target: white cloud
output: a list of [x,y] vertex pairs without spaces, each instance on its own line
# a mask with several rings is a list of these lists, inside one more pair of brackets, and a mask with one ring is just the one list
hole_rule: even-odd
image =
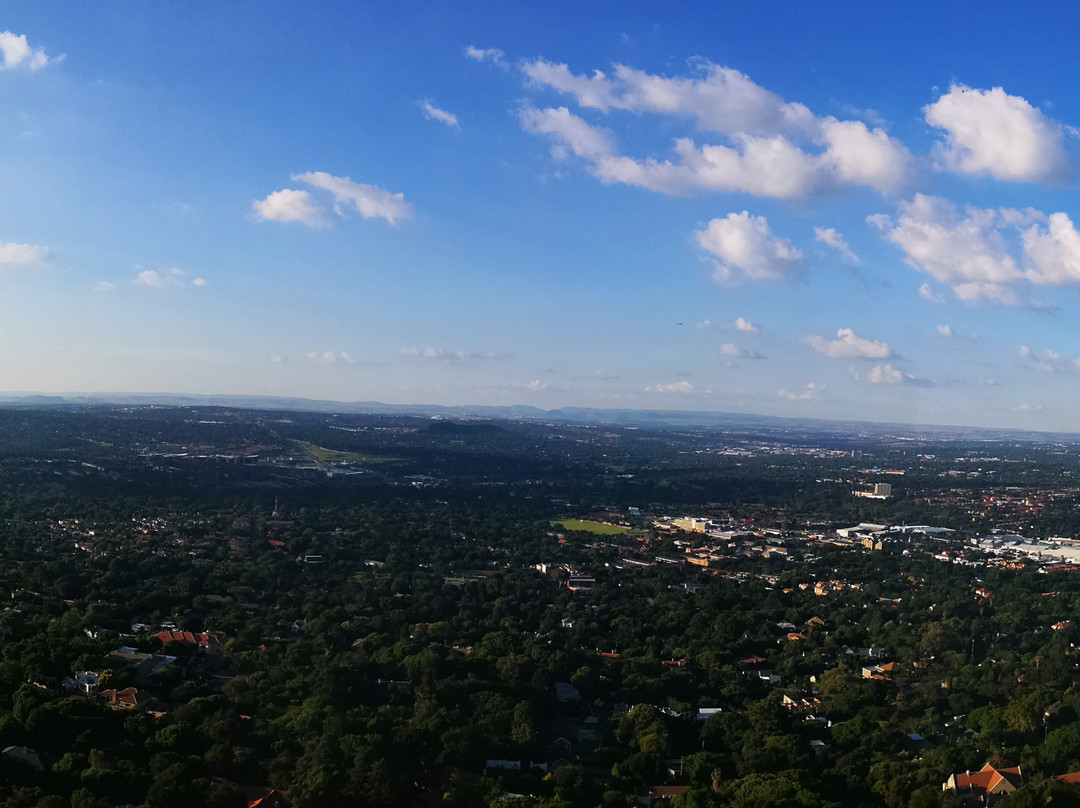
[[720,353],[727,357],[740,359],[755,360],[767,359],[767,357],[759,352],[739,347],[732,343],[726,343],[720,346]]
[[487,354],[457,350],[450,350],[430,347],[428,348],[402,348],[399,352],[403,355],[428,360],[446,362],[456,362],[473,359],[484,359],[499,360],[507,358],[504,354]]
[[698,62],[700,78],[664,77],[616,64],[612,78],[597,69],[591,76],[573,74],[567,65],[538,60],[524,63],[522,69],[533,84],[546,86],[573,96],[580,106],[606,111],[613,109],[676,115],[692,118],[699,129],[730,135],[768,135],[780,133],[796,136],[817,135],[817,122],[809,109],[802,104],[785,102],[782,98],[758,85],[740,71],[703,61]]
[[[879,128],[871,130],[862,121],[840,121],[831,117],[817,119],[804,105],[789,103],[758,85],[739,71],[699,61],[700,78],[662,77],[617,64],[611,77],[599,70],[590,75],[573,74],[567,65],[534,59],[521,67],[532,84],[551,88],[572,96],[581,107],[607,112],[614,109],[691,118],[700,130],[720,133],[729,143],[698,145],[686,136],[674,141],[675,159],[636,158],[619,154],[605,131],[602,147],[574,151],[592,162],[588,170],[604,182],[618,182],[680,196],[696,190],[739,191],[767,197],[794,198],[842,184],[866,185],[887,194],[903,183],[910,171],[913,158],[904,146]],[[521,118],[525,129],[576,142],[566,136],[566,124],[558,130],[538,128],[531,117]],[[577,128],[591,126],[562,107],[557,111],[578,121]],[[806,151],[795,143],[806,142],[812,150]]]
[[891,363],[874,366],[867,375],[867,381],[872,384],[898,384],[904,382],[904,374],[900,371],[894,368]]
[[881,128],[870,129],[860,121],[841,121],[831,118],[822,122],[822,135],[828,146],[823,158],[831,167],[834,175],[840,182],[870,187],[884,194],[890,193],[905,183],[911,172],[912,158],[906,147],[898,140],[891,137]]
[[427,118],[441,122],[453,127],[458,127],[459,123],[456,115],[438,107],[434,106],[430,99],[422,99],[419,103]]
[[953,332],[952,327],[946,324],[938,325],[937,328],[938,333],[943,336],[949,337],[953,336]]
[[688,393],[693,391],[694,387],[689,381],[684,380],[677,382],[647,386],[645,392],[664,393]]
[[884,359],[893,357],[893,353],[888,343],[857,336],[851,328],[839,328],[835,339],[830,340],[814,333],[806,337],[806,343],[815,350],[825,355],[836,358],[869,358]]
[[801,150],[784,137],[778,135],[771,137],[738,136],[735,147],[723,145],[705,145],[699,148],[690,138],[677,139],[673,148],[679,161],[648,159],[640,160],[625,156],[609,155],[598,161],[589,169],[600,180],[607,183],[618,182],[672,195],[685,195],[697,190],[724,192],[744,192],[758,196],[778,198],[795,198],[807,195],[823,187],[829,181],[820,159]]
[[952,202],[941,198],[916,194],[912,202],[900,202],[900,214],[886,237],[905,250],[907,263],[953,289],[954,293],[963,300],[989,299],[1007,303],[1019,302],[1008,284],[1020,278],[1022,273],[1000,230],[1016,211],[1003,212],[969,207],[962,214]]
[[190,285],[197,286],[204,286],[206,282],[201,278],[195,278],[189,281],[185,272],[177,268],[170,268],[159,271],[155,270],[141,270],[132,282],[136,286],[154,289],[178,288]]
[[334,209],[341,216],[343,206],[352,206],[365,218],[383,218],[392,224],[410,214],[411,206],[405,199],[403,193],[392,193],[376,186],[353,182],[349,177],[338,177],[322,171],[315,171],[292,175],[293,180],[329,191],[334,197],[337,204]]
[[317,364],[333,366],[349,366],[357,364],[357,361],[352,358],[345,352],[338,352],[332,350],[308,352],[307,356],[308,360]]
[[329,225],[330,219],[327,212],[314,201],[309,192],[302,190],[284,189],[270,193],[265,199],[253,201],[252,208],[261,219],[282,222],[298,221],[312,227],[321,227]]
[[[1036,285],[1058,285],[1080,283],[1080,234],[1067,214],[1059,212],[1046,215],[1034,209],[983,209],[969,206],[961,210],[949,200],[917,194],[911,202],[900,202],[898,218],[889,221],[886,237],[904,249],[906,263],[951,288],[958,298],[967,301],[984,299],[1011,305],[1027,302],[1019,289],[1023,281]],[[920,292],[925,298],[938,301],[933,292],[926,285]]]
[[565,107],[540,109],[525,107],[519,113],[519,120],[526,131],[553,136],[555,143],[551,152],[560,159],[566,156],[567,150],[580,157],[597,162],[609,159],[615,149],[609,132],[589,124],[573,114]]
[[535,378],[526,385],[527,389],[534,391],[538,391],[546,389],[548,385],[540,380]]
[[1022,232],[1022,243],[1027,265],[1025,276],[1030,282],[1042,285],[1053,285],[1080,281],[1080,235],[1068,215],[1062,212],[1050,214],[1045,229],[1032,225]]
[[849,244],[844,240],[840,233],[833,228],[828,228],[814,227],[815,240],[822,242],[835,249],[849,261],[853,263],[859,263],[860,259],[850,248]]
[[1022,345],[1018,350],[1018,354],[1025,365],[1034,370],[1045,373],[1075,373],[1080,372],[1080,359],[1070,359],[1062,357],[1060,353],[1052,349],[1045,349],[1040,353],[1033,352],[1027,345]]
[[43,246],[36,245],[0,242],[0,270],[8,267],[21,266],[26,266],[43,262],[48,256],[48,249]]
[[944,298],[930,287],[929,284],[925,282],[919,286],[918,292],[919,296],[931,303],[940,304],[946,303],[945,302]]
[[25,35],[17,35],[9,31],[1,31],[0,36],[0,55],[2,59],[0,66],[5,69],[24,67],[32,71],[39,69],[52,62],[60,61],[65,57],[61,56],[53,59],[48,57],[42,47],[31,48]]
[[713,323],[708,319],[706,319],[695,323],[695,328],[702,330],[706,330],[711,328]]
[[1028,413],[1038,413],[1043,411],[1044,409],[1043,405],[1026,402],[1023,402],[1011,408],[1011,412]]
[[472,45],[467,45],[464,52],[466,57],[475,61],[482,62],[489,62],[502,69],[507,69],[509,66],[503,51],[497,48],[477,48]]
[[824,394],[825,386],[816,384],[811,381],[805,388],[792,390],[787,388],[783,388],[778,391],[779,396],[788,400],[798,400],[807,401],[820,399]]
[[1069,165],[1063,146],[1064,132],[1061,124],[1045,116],[1022,97],[1009,95],[1000,87],[984,90],[973,89],[961,84],[953,84],[949,91],[923,110],[927,123],[945,130],[945,140],[937,147],[937,154],[945,168],[964,173],[986,173],[999,179],[1025,181],[1057,181],[1068,173]]
[[757,332],[761,330],[761,326],[742,317],[738,317],[735,321],[735,328],[740,331],[749,332]]
[[99,293],[105,293],[113,291],[117,288],[115,283],[103,280],[96,282],[92,288],[92,291]]
[[903,372],[896,368],[890,363],[885,363],[874,367],[866,374],[866,382],[870,384],[885,384],[889,385],[902,384],[923,387],[931,387],[935,386],[933,382],[924,378],[916,377],[912,374]]
[[725,218],[713,218],[705,228],[695,232],[698,244],[716,258],[714,278],[724,281],[730,277],[735,268],[751,279],[789,277],[797,273],[801,262],[802,254],[789,240],[773,236],[764,217],[750,215],[746,210],[739,213],[729,213]]

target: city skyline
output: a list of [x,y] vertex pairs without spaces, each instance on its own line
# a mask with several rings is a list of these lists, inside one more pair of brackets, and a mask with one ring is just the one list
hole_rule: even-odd
[[262,395],[411,404],[670,409],[1080,432],[1071,404],[1080,383],[1080,236],[1076,206],[1080,96],[1068,82],[1070,9],[1026,11],[1001,4],[961,7],[870,8],[853,2],[823,8],[696,4],[378,5],[234,3],[198,9],[93,3],[73,7],[49,2],[10,7],[0,23],[0,387],[5,391]]

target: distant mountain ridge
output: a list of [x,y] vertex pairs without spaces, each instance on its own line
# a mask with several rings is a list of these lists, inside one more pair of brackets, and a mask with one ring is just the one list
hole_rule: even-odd
[[0,393],[0,408],[28,408],[32,409],[105,406],[229,407],[239,409],[293,411],[345,414],[402,415],[433,418],[523,420],[591,426],[663,429],[711,429],[748,427],[767,430],[879,435],[886,434],[932,439],[961,438],[980,440],[1019,438],[1031,441],[1077,440],[1077,433],[1069,433],[955,425],[911,424],[773,416],[761,414],[681,410],[615,409],[568,407],[546,410],[528,405],[462,405],[388,404],[376,401],[345,402],[341,401],[265,395],[118,393]]

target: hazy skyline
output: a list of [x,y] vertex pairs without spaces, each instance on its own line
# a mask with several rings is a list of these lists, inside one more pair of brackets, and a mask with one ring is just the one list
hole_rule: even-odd
[[350,401],[706,410],[831,418],[1080,431],[1080,328],[1080,213],[1077,209],[1080,94],[1067,78],[1080,60],[1069,38],[1080,10],[992,4],[912,6],[610,3],[456,4],[227,3],[195,6],[40,2],[8,6],[0,22],[0,385],[4,391],[264,394]]

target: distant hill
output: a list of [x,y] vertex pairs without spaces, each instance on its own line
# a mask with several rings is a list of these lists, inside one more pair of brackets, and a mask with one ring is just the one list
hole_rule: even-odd
[[800,434],[820,434],[883,436],[894,435],[908,438],[993,440],[1010,438],[1038,442],[1060,439],[1075,440],[1076,434],[946,425],[901,424],[784,417],[742,413],[672,410],[604,409],[569,407],[547,410],[525,405],[499,406],[482,405],[454,406],[411,404],[390,404],[374,401],[346,402],[295,397],[263,396],[131,393],[78,393],[44,394],[26,393],[0,393],[0,408],[44,409],[49,408],[109,406],[152,406],[197,407],[216,406],[243,409],[352,414],[405,415],[464,421],[480,419],[525,420],[545,423],[637,428],[693,430],[745,430],[776,432],[790,439]]

